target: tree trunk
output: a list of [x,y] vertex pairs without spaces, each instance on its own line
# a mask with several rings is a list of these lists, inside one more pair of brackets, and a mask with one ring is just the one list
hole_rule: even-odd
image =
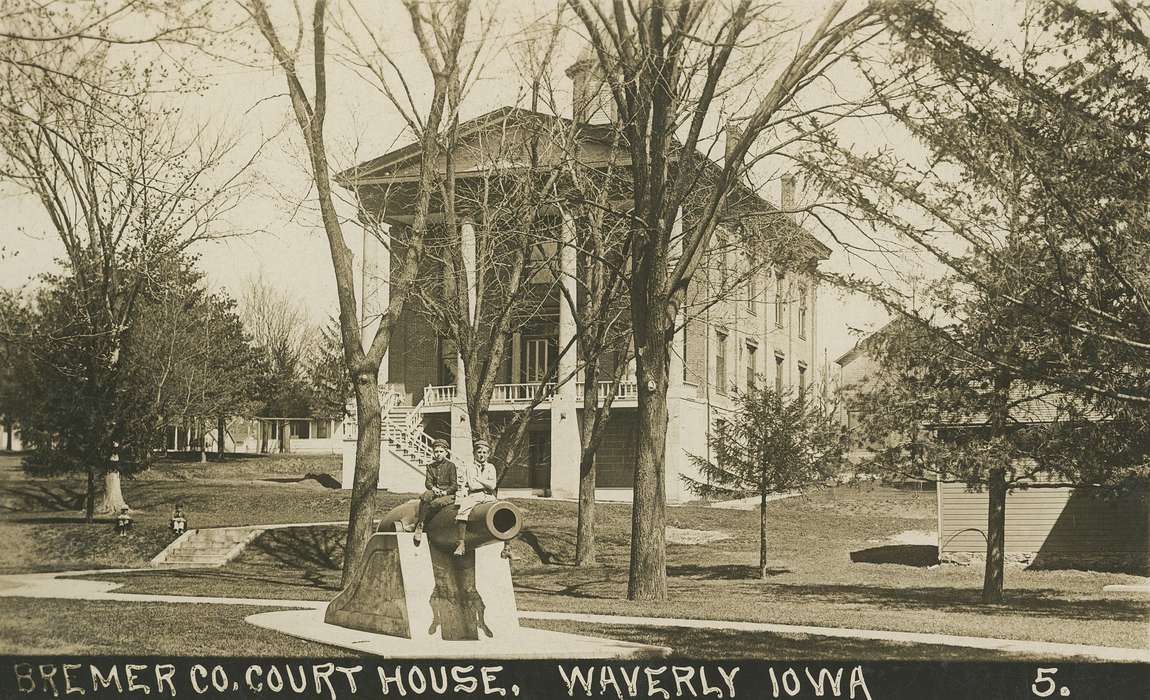
[[596,561],[595,542],[595,509],[596,465],[594,452],[583,449],[580,466],[580,477],[577,516],[576,566],[594,565]]
[[632,600],[665,600],[667,595],[665,537],[665,445],[668,416],[667,402],[668,372],[668,348],[662,340],[664,333],[658,322],[652,319],[646,322],[646,341],[643,346],[637,345],[636,369],[638,380],[638,422],[636,440],[636,468],[634,480],[628,598]]
[[87,479],[87,485],[85,499],[85,521],[90,523],[94,520],[95,498],[95,469],[93,465],[89,464],[86,471]]
[[989,480],[987,536],[987,544],[982,599],[982,603],[1001,603],[1003,598],[1004,574],[1004,555],[1005,513],[1007,489],[1005,478],[1005,468],[999,467],[990,470]]
[[768,533],[767,506],[767,496],[765,488],[760,494],[760,541],[759,556],[760,578],[766,580],[768,567],[767,560],[767,537]]
[[5,451],[12,451],[13,439],[13,422],[11,418],[6,416],[4,421],[5,427],[6,442]]
[[123,508],[128,506],[123,495],[122,490],[121,473],[115,469],[109,469],[104,472],[104,490],[101,501],[95,511],[101,513],[117,513]]
[[220,460],[223,460],[225,452],[225,442],[224,444],[226,430],[225,419],[222,415],[217,418],[217,454]]
[[206,463],[207,459],[206,454],[206,431],[204,419],[197,419],[197,430],[199,434],[200,459],[200,463]]
[[285,420],[280,422],[279,443],[279,453],[290,453],[290,422]]
[[[983,603],[1000,603],[1003,597],[1005,533],[1005,515],[1007,488],[1006,481],[1006,463],[990,468],[988,476],[988,517],[986,534],[987,542],[982,599]],[[992,440],[1005,439],[1009,421],[1009,400],[1012,378],[1008,371],[1002,370],[995,375],[990,419]]]
[[351,582],[360,558],[373,529],[375,498],[379,482],[380,455],[382,435],[381,405],[379,399],[377,370],[359,374],[355,386],[358,422],[356,457],[350,505],[348,531],[345,545],[341,587],[346,588]]

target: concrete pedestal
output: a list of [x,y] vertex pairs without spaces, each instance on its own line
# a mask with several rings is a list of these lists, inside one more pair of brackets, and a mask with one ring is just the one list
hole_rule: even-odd
[[415,640],[477,640],[510,636],[519,629],[509,564],[501,555],[503,542],[484,545],[459,556],[430,545],[429,537],[416,546],[410,533],[377,533],[370,538],[356,579],[330,603],[324,621],[342,627]]
[[409,639],[355,630],[326,623],[323,610],[291,610],[255,614],[245,619],[250,624],[310,641],[392,659],[432,659],[447,658],[470,659],[608,659],[655,658],[669,656],[670,648],[640,644],[523,627],[513,635],[473,641],[445,641],[431,638]]

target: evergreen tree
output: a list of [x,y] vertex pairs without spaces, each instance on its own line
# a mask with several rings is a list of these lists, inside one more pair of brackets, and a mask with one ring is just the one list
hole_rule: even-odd
[[845,435],[830,409],[808,393],[779,394],[760,383],[736,395],[737,410],[729,420],[718,421],[707,439],[711,454],[709,459],[692,455],[692,460],[702,478],[680,477],[691,491],[706,499],[730,499],[758,496],[760,503],[760,576],[766,579],[768,530],[767,499],[769,495],[805,488],[836,474],[844,459]]

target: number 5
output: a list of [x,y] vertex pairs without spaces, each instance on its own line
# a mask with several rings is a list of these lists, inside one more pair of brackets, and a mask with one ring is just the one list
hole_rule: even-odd
[[[1054,680],[1051,676],[1057,672],[1058,668],[1038,668],[1035,679],[1031,687],[1033,694],[1039,697],[1049,697],[1056,691],[1056,684]],[[1040,684],[1048,684],[1042,689],[1040,689]]]

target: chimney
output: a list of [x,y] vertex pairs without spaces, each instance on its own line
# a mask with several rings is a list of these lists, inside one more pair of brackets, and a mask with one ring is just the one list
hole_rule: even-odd
[[780,208],[785,212],[791,210],[795,205],[795,180],[794,175],[788,174],[783,174],[780,179]]
[[[734,155],[734,149],[744,130],[740,123],[741,120],[730,120],[725,127],[725,140],[724,163],[730,163]],[[743,166],[741,158],[737,166]]]

